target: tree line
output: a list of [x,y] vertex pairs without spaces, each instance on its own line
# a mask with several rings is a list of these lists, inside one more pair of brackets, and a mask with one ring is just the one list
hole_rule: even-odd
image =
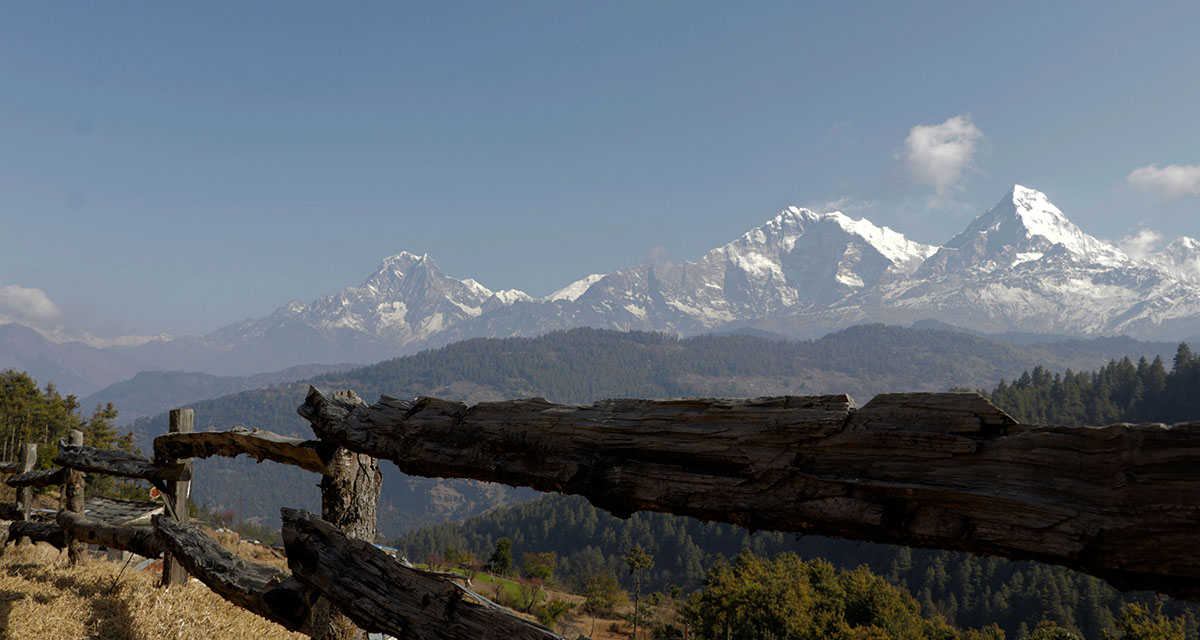
[[[133,432],[120,433],[113,423],[119,413],[112,403],[96,406],[90,414],[85,414],[74,395],[62,396],[52,382],[40,388],[36,381],[26,373],[8,369],[0,372],[0,459],[11,462],[17,459],[19,447],[24,444],[38,444],[35,469],[47,469],[56,467],[51,462],[57,451],[59,441],[66,438],[72,429],[83,431],[85,445],[102,448],[136,451]],[[87,496],[104,495],[133,499],[146,497],[148,489],[141,483],[99,474],[88,474],[86,490]]]

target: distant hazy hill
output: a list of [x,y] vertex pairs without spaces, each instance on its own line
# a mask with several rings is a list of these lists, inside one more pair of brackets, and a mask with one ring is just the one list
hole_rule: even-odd
[[[814,341],[779,341],[744,335],[709,336],[681,339],[653,333],[579,329],[532,338],[475,339],[349,371],[318,376],[310,382],[324,390],[352,389],[371,402],[383,393],[396,396],[430,395],[469,402],[535,396],[566,403],[586,403],[609,397],[742,396],[849,392],[861,405],[881,391],[942,390],[952,387],[986,388],[1034,367],[1092,369],[1115,357],[1173,353],[1174,345],[1117,341],[1085,341],[1018,347],[961,333],[868,325],[851,328]],[[317,478],[307,473],[266,463],[260,465],[247,461],[210,460],[197,462],[194,499],[218,508],[236,508],[240,501],[247,515],[277,521],[279,506],[317,507]],[[460,518],[518,499],[511,488],[463,481],[407,478],[387,464],[379,522],[382,533],[390,536],[418,525]],[[254,426],[300,437],[311,437],[309,426],[294,411],[303,401],[307,382],[241,393],[194,403],[197,429]],[[143,442],[166,430],[166,414],[137,421],[133,427]]]
[[194,372],[143,371],[129,379],[113,384],[82,399],[80,403],[85,409],[111,402],[119,409],[118,425],[130,424],[139,418],[150,416],[200,400],[307,379],[321,374],[349,369],[356,365],[337,365],[302,365],[275,372],[246,377],[238,376],[217,376]]
[[117,381],[126,379],[146,367],[141,363],[124,356],[92,347],[80,342],[55,343],[48,340],[31,328],[15,323],[0,326],[0,370],[13,369],[26,372],[42,384],[53,382],[62,394],[86,395]]

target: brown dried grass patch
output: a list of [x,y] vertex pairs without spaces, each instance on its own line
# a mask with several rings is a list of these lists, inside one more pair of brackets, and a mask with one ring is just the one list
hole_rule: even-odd
[[161,574],[122,570],[122,564],[91,560],[78,567],[67,567],[64,554],[47,545],[7,546],[0,560],[0,637],[15,640],[54,638],[84,638],[102,640],[177,640],[198,638],[252,638],[256,640],[299,639],[305,638],[227,602],[195,580],[184,586],[165,589],[157,587]]

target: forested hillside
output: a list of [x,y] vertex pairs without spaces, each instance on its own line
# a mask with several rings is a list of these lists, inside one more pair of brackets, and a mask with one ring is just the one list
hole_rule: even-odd
[[131,378],[111,385],[80,400],[82,406],[102,405],[111,403],[120,408],[119,425],[131,424],[139,418],[152,416],[188,403],[244,391],[294,382],[332,371],[343,371],[354,367],[350,365],[302,365],[281,371],[245,377],[231,376],[217,376],[194,372],[170,371],[143,371]]
[[[585,581],[593,574],[609,572],[628,582],[621,557],[636,544],[654,554],[655,564],[643,577],[652,590],[678,586],[686,591],[699,588],[707,570],[722,557],[730,558],[744,548],[767,558],[789,550],[807,558],[821,557],[846,570],[862,564],[913,594],[926,616],[940,614],[962,628],[981,628],[995,621],[1013,638],[1023,637],[1043,618],[1091,639],[1099,639],[1128,602],[1141,602],[1153,609],[1153,595],[1120,593],[1094,578],[1053,566],[950,553],[767,532],[750,533],[737,527],[654,513],[638,513],[626,520],[618,519],[573,496],[549,495],[532,502],[491,512],[460,524],[448,523],[415,531],[398,538],[394,544],[415,560],[453,548],[486,557],[501,537],[512,540],[513,556],[552,551],[558,559],[557,570],[564,581]],[[1160,359],[1118,360],[1096,371],[1051,373],[1041,366],[987,392],[993,401],[1021,421],[1079,425],[1131,421],[1180,421],[1200,419],[1200,359],[1182,344],[1169,373]],[[1198,638],[1196,606],[1168,602],[1163,611],[1181,618],[1188,638]]]
[[1167,371],[1162,358],[1155,357],[1152,361],[1143,356],[1135,363],[1127,356],[1093,372],[1074,372],[1069,369],[1063,372],[1052,373],[1040,366],[1024,373],[1010,383],[1003,381],[990,393],[991,400],[1022,422],[1032,423],[1078,425],[1123,422],[1180,422],[1200,419],[1200,359],[1187,344],[1180,344],[1175,354],[1171,371]]
[[[37,460],[34,469],[55,468],[51,461],[57,452],[57,445],[73,428],[83,431],[85,445],[103,448],[118,448],[130,451],[134,449],[134,439],[131,432],[120,433],[113,423],[119,412],[112,404],[96,406],[90,414],[84,412],[73,395],[62,396],[51,382],[40,388],[38,382],[24,372],[0,371],[0,461],[15,461],[23,444],[37,444]],[[87,495],[110,495],[128,498],[144,497],[143,490],[135,483],[106,476],[92,474],[87,477]],[[4,485],[0,493],[10,499],[12,490]]]
[[[791,342],[744,335],[706,336],[680,339],[662,334],[581,329],[547,334],[536,338],[477,339],[349,371],[314,377],[311,383],[325,390],[352,389],[371,402],[384,393],[395,396],[429,395],[468,402],[537,396],[560,402],[587,403],[608,397],[743,396],[847,392],[862,403],[880,391],[941,390],[956,386],[984,387],[1040,364],[1093,367],[1138,350],[1152,354],[1166,346],[1117,338],[1016,347],[957,332],[863,325],[810,341]],[[245,460],[198,461],[194,499],[217,510],[242,509],[242,516],[277,523],[279,506],[317,508],[317,479],[300,470]],[[526,491],[468,481],[407,478],[386,463],[379,527],[387,536],[421,525],[462,518],[533,495]],[[294,413],[304,396],[308,382],[277,386],[194,403],[197,429],[224,429],[234,425],[257,427],[299,437],[311,437],[309,426]],[[166,413],[133,424],[143,448],[167,427]]]

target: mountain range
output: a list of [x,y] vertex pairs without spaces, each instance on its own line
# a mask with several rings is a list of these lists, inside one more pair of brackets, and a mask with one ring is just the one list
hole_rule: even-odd
[[53,342],[32,328],[16,323],[0,324],[0,370],[11,369],[27,372],[40,383],[53,383],[62,394],[82,395],[89,394],[119,381],[126,380],[138,372],[149,368],[144,364],[124,356],[90,346],[82,342]]
[[652,330],[687,335],[743,329],[764,331],[792,338],[808,338],[856,324],[879,321],[899,325],[931,319],[976,331],[1050,333],[1084,337],[1125,334],[1143,339],[1182,339],[1200,333],[1200,241],[1182,237],[1160,252],[1132,257],[1113,245],[1082,232],[1040,191],[1016,185],[993,207],[940,247],[918,243],[891,229],[838,212],[820,213],[792,206],[732,242],[683,264],[644,264],[606,274],[591,275],[540,299],[517,290],[492,291],[474,280],[448,277],[430,256],[405,252],[386,258],[365,282],[306,303],[291,301],[264,318],[246,320],[199,337],[156,340],[133,347],[114,347],[110,350],[154,367],[239,375],[315,362],[367,363],[475,337],[532,336],[552,330],[584,326],[622,330]]

